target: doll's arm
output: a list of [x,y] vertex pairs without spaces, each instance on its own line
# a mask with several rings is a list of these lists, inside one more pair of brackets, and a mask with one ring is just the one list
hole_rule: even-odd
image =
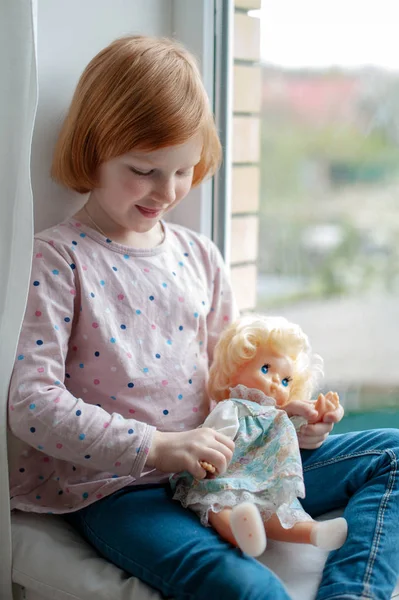
[[319,394],[314,406],[318,413],[317,419],[315,420],[312,419],[310,422],[314,423],[322,421],[325,414],[333,411],[337,409],[340,405],[339,398],[338,394],[331,391],[326,394]]

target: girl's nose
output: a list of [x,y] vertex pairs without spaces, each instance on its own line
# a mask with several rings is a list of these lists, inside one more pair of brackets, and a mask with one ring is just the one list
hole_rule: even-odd
[[176,199],[176,195],[175,182],[173,178],[167,180],[163,180],[158,187],[156,196],[156,200],[161,203],[165,204],[169,204],[173,203]]

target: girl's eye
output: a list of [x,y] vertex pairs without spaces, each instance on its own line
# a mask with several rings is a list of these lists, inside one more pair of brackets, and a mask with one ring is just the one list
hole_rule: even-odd
[[178,171],[177,174],[178,176],[182,176],[182,177],[191,175],[191,174],[193,170],[194,169],[190,168],[189,169]]
[[268,364],[266,364],[261,367],[261,371],[263,374],[267,374],[270,367],[270,365]]
[[284,378],[281,382],[281,383],[284,387],[288,387],[289,383],[290,380],[288,378]]
[[150,171],[144,172],[136,169],[130,166],[129,168],[131,172],[132,172],[137,175],[142,176],[148,176],[152,174],[153,174],[154,170],[152,168]]

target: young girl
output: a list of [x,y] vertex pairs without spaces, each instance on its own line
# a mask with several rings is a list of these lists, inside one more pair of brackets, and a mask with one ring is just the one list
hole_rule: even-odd
[[[112,43],[93,59],[81,77],[55,150],[53,175],[62,185],[90,196],[83,209],[71,218],[36,236],[28,300],[9,395],[9,428],[24,446],[15,469],[10,473],[13,510],[63,514],[103,556],[159,590],[165,597],[287,600],[288,595],[275,575],[254,559],[233,548],[211,528],[204,528],[196,516],[172,500],[167,478],[172,472],[187,471],[200,480],[207,474],[199,462],[206,461],[223,473],[232,457],[234,444],[229,438],[208,428],[197,429],[208,414],[207,377],[215,343],[224,328],[237,314],[222,259],[214,245],[203,236],[164,221],[164,217],[196,185],[214,172],[220,159],[220,147],[203,85],[192,57],[173,41],[131,36]],[[317,598],[388,598],[396,582],[399,566],[399,541],[393,532],[399,512],[397,465],[399,435],[396,429],[326,437],[343,412],[339,408],[325,416],[326,423],[310,425],[300,434],[307,495],[302,507],[313,517],[344,505],[350,533],[344,547],[330,554]],[[309,418],[309,406],[297,401],[296,414]]]
[[[210,398],[218,403],[203,424],[225,434],[235,442],[235,452],[231,462],[224,474],[217,474],[213,465],[201,463],[211,475],[207,479],[196,480],[188,473],[177,473],[170,478],[175,498],[198,514],[203,525],[211,524],[221,536],[252,556],[259,556],[266,548],[265,528],[268,538],[310,544],[329,550],[340,548],[347,537],[347,522],[341,517],[320,522],[315,521],[305,512],[297,499],[305,496],[301,461],[295,427],[300,427],[307,421],[300,417],[288,418],[291,403],[298,398],[311,402],[312,393],[322,373],[322,359],[312,354],[308,338],[299,326],[279,317],[248,315],[236,320],[224,330],[215,348],[213,362],[210,369],[208,389]],[[326,396],[321,394],[313,406],[320,413],[315,420],[321,420],[326,411],[320,410],[323,404],[329,404],[333,410],[339,405],[338,395],[330,391]]]

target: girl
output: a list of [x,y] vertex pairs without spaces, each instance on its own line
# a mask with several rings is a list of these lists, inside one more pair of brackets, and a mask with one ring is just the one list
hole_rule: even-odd
[[[346,539],[348,523],[341,517],[322,522],[313,521],[303,509],[297,499],[305,497],[301,461],[295,429],[307,422],[301,417],[293,417],[291,422],[285,411],[297,397],[309,401],[317,381],[322,374],[322,359],[312,354],[308,339],[299,326],[289,322],[285,318],[248,315],[235,321],[224,330],[215,348],[214,358],[210,371],[208,390],[210,398],[218,403],[203,424],[226,435],[236,443],[233,459],[223,476],[216,473],[213,465],[201,463],[212,476],[202,480],[196,480],[188,473],[175,474],[170,481],[175,491],[174,498],[197,513],[204,525],[211,524],[221,536],[252,556],[260,556],[266,547],[265,529],[271,539],[311,544],[329,550],[340,548]],[[312,407],[321,409],[323,404],[336,408],[339,403],[338,394],[330,392],[325,396],[321,394]],[[320,410],[317,421],[328,411]]]
[[[208,398],[205,391],[214,345],[225,325],[237,314],[222,259],[214,245],[202,236],[164,221],[165,215],[185,197],[191,187],[214,173],[220,159],[220,147],[203,85],[192,57],[173,41],[130,36],[112,43],[93,59],[81,77],[55,150],[53,175],[62,185],[90,196],[84,208],[65,222],[36,236],[30,289],[9,395],[9,427],[24,446],[17,467],[11,473],[12,509],[63,514],[105,558],[174,598],[285,599],[289,598],[280,581],[256,560],[234,549],[212,529],[203,527],[195,515],[172,500],[167,478],[171,472],[187,471],[200,480],[206,474],[199,461],[211,463],[223,474],[232,456],[235,444],[227,437],[208,428],[197,429],[208,413]],[[343,412],[339,408],[325,416],[326,423],[311,425],[299,436],[308,495],[302,506],[313,517],[345,504],[350,533],[343,547],[329,555],[319,593],[319,598],[388,598],[397,578],[399,563],[398,539],[392,534],[398,515],[398,481],[396,473],[399,436],[395,430],[326,437]],[[309,419],[309,406],[298,401],[294,413]]]

